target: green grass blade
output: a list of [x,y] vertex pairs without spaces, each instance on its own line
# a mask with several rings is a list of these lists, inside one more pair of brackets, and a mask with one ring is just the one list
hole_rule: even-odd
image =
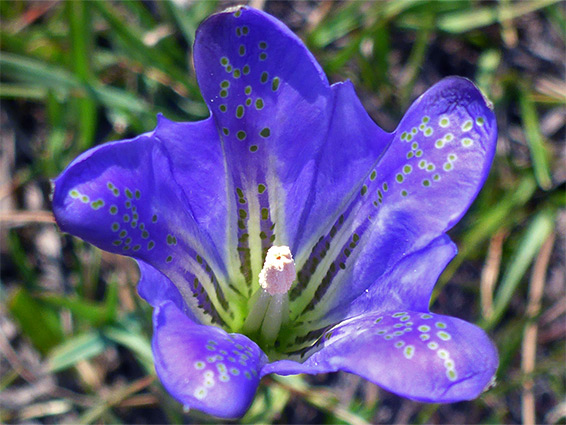
[[86,320],[97,326],[114,320],[115,318],[112,311],[107,309],[107,306],[80,298],[70,298],[66,296],[50,295],[41,296],[41,300],[50,305],[61,308],[66,308],[79,318]]
[[543,137],[539,125],[539,121],[534,103],[530,99],[526,87],[521,87],[519,95],[521,114],[527,142],[530,151],[535,177],[540,187],[544,190],[550,189],[552,185],[552,180],[547,157],[548,153],[544,145]]
[[[89,2],[83,1],[70,1],[65,3],[66,10],[68,18],[70,30],[71,52],[72,68],[78,80],[83,83],[95,83],[91,65],[92,37],[89,13]],[[92,98],[87,97],[76,98],[77,106],[76,112],[79,130],[76,139],[76,143],[79,150],[85,150],[93,144],[96,130],[97,118],[97,112],[96,105]]]
[[508,6],[486,6],[447,14],[440,18],[438,22],[439,29],[454,34],[459,34],[491,25],[506,19],[513,19],[549,6],[562,1],[560,0],[532,0],[534,1],[516,2]]
[[449,265],[441,277],[433,293],[432,300],[436,299],[437,295],[454,274],[458,268],[477,247],[491,236],[496,233],[498,229],[508,226],[517,221],[521,217],[518,213],[523,205],[531,198],[537,187],[535,179],[530,175],[525,177],[513,188],[495,205],[484,211],[478,218],[474,225],[463,235],[459,248],[459,253]]
[[504,274],[498,288],[494,301],[493,315],[483,324],[485,328],[490,328],[497,324],[507,308],[511,299],[528,268],[534,259],[543,243],[555,226],[555,213],[546,209],[542,211],[533,219],[524,233],[517,250],[514,256]]
[[207,16],[214,12],[217,7],[217,0],[211,0],[203,2],[197,2],[191,5],[191,7],[186,7],[173,0],[168,0],[162,3],[165,9],[182,33],[188,45],[192,47],[194,40],[197,27]]
[[153,108],[144,100],[124,90],[109,86],[105,86],[99,83],[93,84],[83,84],[71,73],[62,68],[33,59],[4,52],[0,57],[0,64],[3,74],[19,81],[32,82],[40,87],[49,88],[78,96],[92,96],[100,103],[112,109],[118,109],[137,114],[149,115],[154,119]]
[[85,334],[79,335],[68,339],[62,344],[54,348],[49,354],[47,363],[49,372],[57,372],[73,366],[82,360],[86,360],[102,353],[108,345],[99,332],[92,331]]
[[143,37],[140,31],[126,24],[114,6],[109,2],[97,0],[91,3],[110,26],[115,34],[124,42],[128,49],[128,53],[134,56],[146,66],[149,68],[157,68],[169,76],[172,81],[176,81],[182,83],[189,92],[193,94],[197,94],[198,90],[192,80],[188,79],[188,73],[185,69],[178,67],[170,55],[158,48],[153,48],[145,45],[143,41]]
[[45,100],[47,96],[47,90],[43,88],[32,85],[25,84],[11,83],[0,83],[0,98],[9,99],[24,99],[37,101],[41,100]]

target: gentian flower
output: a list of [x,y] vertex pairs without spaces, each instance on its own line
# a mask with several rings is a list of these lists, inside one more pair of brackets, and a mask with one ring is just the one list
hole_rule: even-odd
[[488,101],[470,81],[457,77],[444,78],[415,101],[392,134],[381,129],[369,118],[349,81],[330,85],[321,68],[300,40],[284,24],[262,12],[241,6],[211,16],[198,28],[194,49],[195,72],[211,117],[200,122],[174,123],[159,115],[156,129],[129,140],[103,144],[81,155],[54,181],[53,209],[60,228],[105,250],[136,258],[141,272],[138,293],[154,307],[152,346],[157,374],[167,390],[184,405],[221,417],[232,418],[243,415],[252,401],[260,379],[267,374],[316,374],[341,370],[357,374],[401,396],[424,402],[452,402],[476,398],[492,381],[499,361],[493,344],[481,329],[462,320],[429,312],[430,293],[439,275],[457,251],[446,232],[462,217],[483,184],[493,158],[497,134],[495,118]]

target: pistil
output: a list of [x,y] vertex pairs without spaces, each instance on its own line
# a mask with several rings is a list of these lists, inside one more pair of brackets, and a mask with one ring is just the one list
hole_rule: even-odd
[[252,296],[249,303],[250,309],[243,326],[243,332],[249,335],[259,331],[263,344],[270,345],[274,343],[281,327],[289,318],[289,305],[288,292],[296,277],[295,265],[289,247],[285,246],[272,246],[267,252],[264,265],[259,275],[259,283],[261,288]]

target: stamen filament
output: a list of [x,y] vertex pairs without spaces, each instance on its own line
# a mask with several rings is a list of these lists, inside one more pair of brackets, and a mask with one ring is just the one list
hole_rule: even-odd
[[248,303],[249,309],[249,313],[245,320],[242,330],[244,334],[250,335],[256,332],[261,326],[272,296],[263,289],[258,289]]
[[289,314],[289,302],[288,293],[276,294],[270,297],[271,298],[261,326],[261,335],[262,339],[267,345],[271,345],[276,339],[282,324],[283,323],[288,320]]

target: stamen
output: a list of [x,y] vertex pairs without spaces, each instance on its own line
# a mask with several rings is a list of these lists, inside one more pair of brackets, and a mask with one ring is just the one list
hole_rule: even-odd
[[259,282],[261,287],[271,295],[282,294],[286,294],[289,290],[296,277],[295,265],[289,247],[285,246],[273,246],[268,250],[263,268],[259,275]]
[[267,253],[263,268],[259,275],[259,283],[262,289],[258,290],[250,300],[249,305],[249,314],[243,326],[243,332],[249,335],[260,331],[262,342],[267,345],[272,345],[276,339],[282,324],[286,323],[289,318],[289,301],[288,292],[296,277],[295,265],[289,247],[285,246],[272,246]]

